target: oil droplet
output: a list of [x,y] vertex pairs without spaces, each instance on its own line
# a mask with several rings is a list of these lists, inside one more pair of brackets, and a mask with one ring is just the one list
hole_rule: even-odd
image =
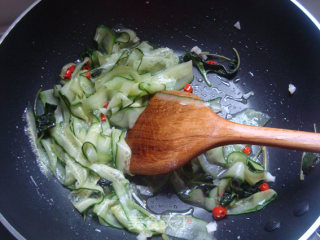
[[270,220],[265,224],[264,229],[269,232],[275,231],[276,230],[280,228],[280,221],[273,219],[274,220]]
[[294,216],[299,217],[303,215],[307,212],[308,212],[310,207],[308,202],[306,201],[302,201],[304,202],[301,202],[295,205],[293,212]]

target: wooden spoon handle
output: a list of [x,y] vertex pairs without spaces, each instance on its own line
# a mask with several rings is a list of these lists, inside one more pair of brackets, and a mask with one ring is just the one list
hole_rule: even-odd
[[230,141],[234,140],[234,143],[244,143],[262,145],[272,146],[293,149],[314,152],[320,152],[320,134],[318,133],[307,132],[291,130],[273,128],[265,127],[258,127],[245,125],[234,123],[229,123],[224,131],[224,135],[227,136]]

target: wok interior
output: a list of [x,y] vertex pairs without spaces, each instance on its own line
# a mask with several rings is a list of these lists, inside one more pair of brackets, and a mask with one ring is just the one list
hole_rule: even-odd
[[[134,29],[141,38],[162,46],[167,46],[180,53],[187,51],[197,44],[201,49],[232,56],[232,46],[238,49],[241,59],[241,69],[235,77],[241,80],[235,84],[231,80],[221,79],[232,86],[227,86],[213,73],[209,78],[213,86],[231,95],[236,94],[238,90],[244,93],[253,90],[255,94],[246,106],[235,102],[234,113],[244,107],[251,107],[269,114],[272,119],[267,126],[313,131],[313,123],[319,123],[320,117],[317,111],[320,101],[318,72],[319,52],[317,48],[320,38],[319,32],[293,4],[274,1],[234,1],[225,2],[209,1],[198,3],[191,1],[178,2],[162,1],[143,1],[109,2],[91,1],[90,4],[72,1],[67,4],[61,1],[39,3],[14,29],[4,41],[0,49],[0,64],[6,73],[1,76],[1,81],[4,85],[1,90],[2,103],[0,109],[3,117],[1,127],[2,172],[0,179],[3,194],[0,199],[1,213],[25,238],[38,239],[78,239],[105,239],[124,238],[135,239],[135,235],[126,232],[100,226],[94,219],[84,221],[82,216],[74,210],[67,197],[69,192],[52,178],[44,176],[38,168],[35,156],[31,150],[28,138],[24,133],[25,122],[21,116],[28,103],[33,101],[35,95],[39,88],[47,89],[57,82],[60,69],[65,63],[76,60],[81,52],[92,45],[92,37],[97,25],[102,24],[113,27],[119,24]],[[245,239],[294,239],[300,237],[311,225],[319,215],[320,209],[318,202],[320,191],[317,179],[320,169],[316,167],[303,183],[299,179],[301,152],[269,148],[270,162],[270,172],[277,177],[276,182],[272,187],[278,192],[278,199],[261,211],[246,215],[229,217],[218,223],[217,239],[235,239],[239,236]],[[174,197],[164,192],[149,200],[149,205],[155,213],[167,210],[185,210],[191,207]],[[194,84],[198,86],[195,93],[205,100],[217,95],[217,91],[196,80],[200,77],[196,74]],[[311,210],[301,217],[294,217],[293,212],[297,204],[307,200]],[[264,226],[271,218],[281,222],[281,228],[271,233],[264,231]],[[212,217],[210,213],[202,209],[195,208],[194,215],[210,221]],[[288,95],[288,83],[294,83],[298,91],[292,96]],[[233,26],[239,20],[241,24],[241,30],[236,30]]]

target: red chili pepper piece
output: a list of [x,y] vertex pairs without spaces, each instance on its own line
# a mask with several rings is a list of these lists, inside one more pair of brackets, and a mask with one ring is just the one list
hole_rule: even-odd
[[108,107],[109,103],[110,102],[106,102],[103,107],[106,108]]
[[247,154],[248,156],[250,154],[252,150],[251,149],[249,146],[247,146],[243,149],[243,153]]
[[86,65],[84,65],[82,69],[83,70],[90,70],[90,67]]
[[85,75],[89,80],[90,78],[90,72],[88,70],[85,74]]
[[191,85],[187,83],[184,88],[184,91],[191,93],[193,92],[193,89]]
[[214,219],[218,220],[223,218],[225,217],[227,213],[227,209],[225,207],[221,206],[219,206],[215,207],[212,211],[212,212]]
[[207,63],[212,65],[216,65],[218,63],[212,60],[208,60]]
[[100,118],[101,122],[105,122],[106,120],[106,116],[103,114],[101,114]]
[[265,191],[269,189],[270,189],[268,183],[262,183],[259,187],[260,191]]
[[64,79],[70,79],[72,75],[72,73],[73,73],[75,69],[75,65],[71,65],[65,72],[63,76]]
[[90,70],[90,62],[89,61],[87,62],[83,65],[82,70]]

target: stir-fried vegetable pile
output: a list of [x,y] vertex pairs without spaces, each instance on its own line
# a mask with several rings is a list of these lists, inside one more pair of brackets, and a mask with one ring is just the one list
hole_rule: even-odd
[[[226,209],[225,213],[233,215],[259,210],[275,198],[276,193],[271,189],[261,187],[261,183],[275,180],[258,161],[259,153],[254,156],[249,145],[229,145],[213,149],[199,156],[180,169],[161,178],[163,185],[155,184],[156,177],[140,177],[140,183],[131,183],[126,176],[129,172],[129,166],[131,151],[125,140],[127,129],[132,128],[136,120],[148,104],[150,95],[163,90],[180,90],[193,91],[189,83],[193,80],[192,61],[199,65],[206,65],[196,53],[187,53],[181,60],[170,48],[155,48],[147,42],[139,40],[134,31],[127,29],[112,30],[104,26],[99,26],[94,37],[96,49],[90,49],[81,55],[81,61],[67,64],[63,67],[60,76],[60,82],[51,89],[39,92],[32,113],[28,114],[29,124],[37,130],[35,143],[39,159],[66,188],[70,189],[70,199],[75,208],[81,213],[94,212],[101,224],[148,236],[161,233],[166,238],[165,234],[186,239],[212,239],[206,228],[207,222],[190,216],[169,212],[158,215],[151,214],[140,201],[135,201],[138,196],[151,196],[160,191],[162,186],[171,183],[180,199],[211,211],[218,206]],[[265,114],[249,109],[234,116],[232,121],[259,126],[265,125],[269,118]],[[220,64],[207,70],[223,75],[232,75],[238,70],[240,61],[238,54],[235,49],[237,59],[229,61],[229,69]],[[221,110],[220,99],[213,99],[207,103],[216,113]],[[210,55],[214,57],[224,58],[218,55]],[[221,212],[218,207],[214,212]]]

